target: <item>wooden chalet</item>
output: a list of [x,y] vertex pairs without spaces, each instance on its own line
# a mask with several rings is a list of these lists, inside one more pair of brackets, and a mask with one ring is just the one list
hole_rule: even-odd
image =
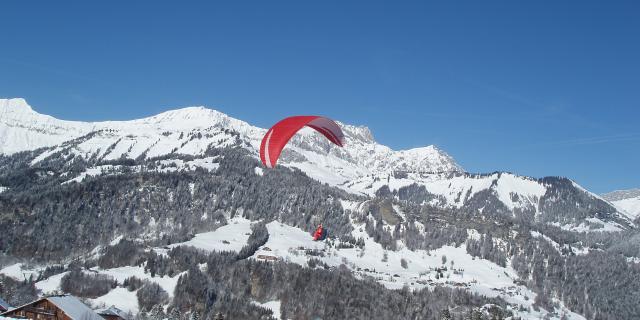
[[105,320],[102,317],[75,297],[70,295],[53,296],[45,297],[27,304],[5,312],[0,315],[6,317],[24,319],[61,320]]

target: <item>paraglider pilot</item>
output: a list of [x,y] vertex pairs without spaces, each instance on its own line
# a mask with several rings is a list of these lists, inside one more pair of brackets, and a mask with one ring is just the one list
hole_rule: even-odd
[[313,240],[315,241],[322,240],[326,237],[326,233],[322,225],[323,224],[320,224],[313,234]]

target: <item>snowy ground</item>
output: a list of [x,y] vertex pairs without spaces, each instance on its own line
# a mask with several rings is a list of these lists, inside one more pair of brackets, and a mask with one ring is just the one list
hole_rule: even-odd
[[60,289],[60,285],[62,278],[69,272],[65,272],[58,274],[50,277],[44,280],[35,283],[36,288],[40,290],[44,294],[53,293],[59,290]]
[[633,220],[640,217],[640,197],[636,197],[632,198],[629,198],[615,201],[611,201],[620,211],[626,214],[629,219]]
[[[34,267],[28,267],[21,263],[15,263],[17,264],[10,265],[0,270],[0,274],[10,277],[17,280],[22,281],[31,277],[35,280],[45,268],[40,266]],[[53,293],[59,290],[61,279],[69,272],[64,272],[53,276],[35,283],[35,287],[40,290],[42,294]]]
[[119,287],[112,290],[105,295],[94,299],[89,300],[94,308],[107,308],[111,306],[114,306],[121,310],[135,314],[139,311],[138,300],[136,295],[136,291],[129,292],[126,288]]
[[194,238],[185,242],[173,244],[169,246],[171,248],[179,246],[189,246],[208,251],[240,251],[243,246],[247,244],[247,241],[251,232],[251,221],[240,217],[234,217],[228,221],[227,225],[221,227],[214,231],[196,234]]
[[29,268],[21,263],[17,263],[5,267],[2,269],[0,269],[0,274],[3,274],[16,280],[22,281],[28,279],[33,276],[34,280],[43,269],[41,268]]

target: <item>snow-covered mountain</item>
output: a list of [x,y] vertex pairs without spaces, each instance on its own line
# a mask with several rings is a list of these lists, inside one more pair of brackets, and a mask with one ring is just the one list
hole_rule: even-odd
[[605,200],[609,201],[623,213],[625,213],[631,220],[637,219],[640,215],[640,189],[632,189],[628,190],[619,190],[604,194],[602,196]]
[[[6,253],[11,260],[0,260],[0,273],[17,281],[33,276],[41,293],[63,290],[63,277],[89,282],[81,275],[112,277],[119,285],[87,296],[95,308],[114,304],[133,313],[142,309],[135,285],[124,285],[131,276],[160,286],[176,304],[186,292],[207,283],[200,278],[190,281],[182,276],[204,272],[217,284],[242,275],[213,272],[218,266],[241,271],[255,261],[275,263],[290,282],[309,269],[347,270],[358,280],[374,281],[388,289],[454,288],[485,297],[503,299],[503,308],[524,319],[586,319],[577,313],[596,314],[602,310],[616,314],[602,297],[626,296],[626,289],[598,289],[609,282],[626,283],[635,281],[632,266],[640,254],[634,241],[637,230],[625,201],[640,198],[640,192],[621,192],[601,197],[562,177],[532,178],[504,172],[473,174],[464,171],[449,155],[433,146],[397,151],[376,142],[367,127],[340,124],[346,136],[346,148],[337,148],[313,130],[305,129],[295,136],[282,154],[279,165],[299,170],[266,170],[257,163],[258,147],[266,130],[204,107],[188,107],[137,120],[94,122],[65,121],[37,113],[22,99],[0,100],[0,226],[0,258]],[[260,272],[253,272],[251,281],[235,281],[249,286],[236,288],[257,304],[278,310],[292,309],[288,295],[271,293],[281,285],[268,287],[268,297],[261,294]],[[314,242],[308,234],[321,221],[330,232],[327,242]],[[239,256],[220,264],[204,255],[223,251]],[[71,260],[88,261],[81,273],[75,272]],[[609,263],[605,279],[600,278],[603,262]],[[626,301],[621,308],[635,309],[635,301]],[[43,265],[28,266],[28,259],[35,259]],[[584,309],[595,303],[602,309]],[[194,247],[203,251],[175,250]],[[55,261],[57,269],[45,271]]]
[[[482,212],[488,205],[478,205],[479,200],[490,204],[487,196],[502,204],[509,211],[532,212],[537,219],[550,222],[569,230],[590,230],[584,225],[591,225],[600,230],[620,230],[632,225],[633,212],[622,216],[612,208],[603,208],[606,219],[588,212],[578,219],[570,221],[549,213],[549,203],[562,200],[552,195],[556,187],[553,183],[507,173],[498,173],[486,175],[468,174],[448,154],[434,146],[397,151],[376,142],[368,127],[340,124],[346,138],[346,148],[337,148],[314,130],[306,128],[294,137],[282,153],[279,164],[300,169],[312,178],[352,193],[372,196],[385,185],[393,192],[412,185],[422,186],[433,197],[428,202],[435,206],[459,209],[465,207]],[[10,155],[20,151],[37,150],[31,164],[35,166],[48,158],[60,155],[67,158],[71,155],[93,160],[96,165],[108,161],[127,159],[149,159],[179,155],[202,157],[209,148],[236,147],[244,148],[257,158],[261,140],[266,130],[205,107],[190,107],[165,112],[151,117],[128,121],[85,122],[61,120],[34,112],[25,99],[0,99],[0,154]],[[106,171],[117,171],[117,167],[98,165],[75,177],[70,177],[68,181],[81,181],[84,177],[101,174]],[[183,166],[215,168],[216,164],[208,158],[192,163],[178,163]],[[571,181],[572,187],[595,202],[600,198]]]
[[[38,162],[59,151],[63,151],[89,158],[94,157],[105,160],[125,158],[151,158],[173,154],[202,155],[211,144],[216,147],[241,146],[246,148],[257,156],[260,142],[266,130],[228,116],[215,110],[202,107],[190,107],[166,112],[147,118],[129,121],[84,122],[59,120],[36,112],[22,99],[0,99],[0,154],[11,154],[22,151],[46,148],[34,162]],[[399,170],[419,172],[459,172],[463,169],[448,155],[434,146],[397,151],[391,149],[376,142],[367,127],[340,124],[346,136],[347,148],[334,148],[322,137],[310,129],[303,129],[291,142],[282,155],[280,164],[299,168],[316,178],[337,184],[369,175],[378,175]]]

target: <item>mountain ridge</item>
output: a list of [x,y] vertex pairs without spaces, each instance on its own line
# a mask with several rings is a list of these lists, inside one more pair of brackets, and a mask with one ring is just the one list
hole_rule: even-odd
[[[145,150],[156,156],[172,153],[201,154],[206,150],[205,144],[189,149],[182,148],[190,142],[183,139],[184,133],[212,134],[210,138],[223,139],[231,139],[228,133],[222,134],[219,129],[228,129],[240,134],[246,147],[256,155],[262,136],[267,130],[229,116],[219,111],[200,106],[170,110],[153,116],[133,120],[119,121],[86,122],[61,120],[45,115],[39,114],[21,98],[16,99],[0,99],[0,139],[4,141],[0,146],[0,154],[12,154],[16,152],[56,146],[64,142],[101,130],[111,130],[111,140],[105,135],[101,136],[109,141],[98,142],[96,138],[93,147],[81,148],[85,154],[98,152],[97,147],[101,147],[103,152],[120,139],[133,135],[139,135],[136,148],[145,147],[136,154],[114,153],[109,158],[129,157],[134,158],[141,155]],[[289,146],[283,153],[283,164],[292,164],[287,159],[299,158],[309,151],[327,153],[334,156],[333,165],[337,162],[346,161],[346,163],[337,163],[345,169],[368,172],[372,167],[375,172],[394,170],[401,168],[416,171],[464,171],[453,158],[435,146],[428,146],[404,150],[394,150],[375,141],[371,132],[367,127],[342,124],[350,148],[331,148],[329,144],[307,127],[293,138]],[[168,138],[170,134],[179,133],[172,139]],[[161,148],[163,143],[168,144],[166,149]],[[212,143],[217,141],[206,141]]]

